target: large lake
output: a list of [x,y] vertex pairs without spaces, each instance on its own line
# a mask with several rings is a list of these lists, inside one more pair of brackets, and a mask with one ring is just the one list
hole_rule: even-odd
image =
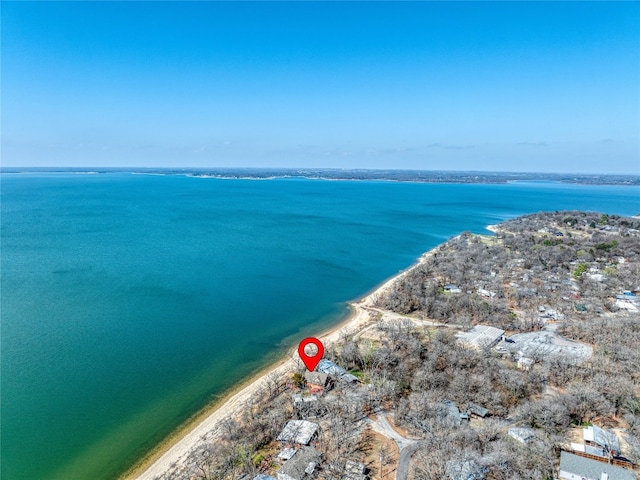
[[640,188],[542,183],[514,183],[498,185],[328,181],[297,179],[269,180],[231,180],[111,173],[92,175],[31,173],[1,175],[1,466],[3,479],[96,479],[116,477],[195,412],[309,334],[326,329],[344,318],[347,303],[413,263],[423,252],[465,230],[486,234],[485,226],[522,214],[548,210],[577,209],[632,215],[640,213]]

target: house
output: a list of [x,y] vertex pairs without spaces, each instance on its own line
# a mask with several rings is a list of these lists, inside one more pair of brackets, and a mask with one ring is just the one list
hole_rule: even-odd
[[489,410],[481,406],[474,403],[468,403],[467,410],[468,413],[477,417],[484,418],[490,414]]
[[475,348],[482,349],[487,349],[492,347],[500,341],[505,332],[506,331],[491,326],[481,325],[477,325],[467,332],[462,332],[457,334],[458,339],[464,343]]
[[306,480],[312,478],[313,474],[321,459],[321,455],[319,451],[312,447],[303,447],[296,451],[295,455],[287,461],[281,469],[277,473],[277,480]]
[[445,474],[447,479],[452,480],[481,480],[485,478],[485,473],[489,470],[485,467],[481,467],[473,460],[467,460],[465,461],[448,461],[445,465]]
[[583,438],[585,446],[594,447],[603,451],[600,455],[609,457],[609,453],[614,456],[620,454],[620,444],[618,439],[614,432],[595,426],[591,426],[583,429]]
[[523,444],[527,444],[535,439],[535,432],[530,428],[517,427],[513,427],[508,429],[508,433],[510,436]]
[[328,389],[328,375],[325,373],[314,371],[312,372],[306,371],[304,377],[311,392],[315,394],[321,394]]
[[450,293],[460,293],[462,292],[461,288],[457,285],[453,284],[448,284],[444,286],[444,291]]
[[477,292],[480,295],[487,298],[493,298],[497,295],[496,292],[491,291],[484,289],[478,289]]
[[318,424],[304,420],[290,420],[281,433],[278,435],[277,440],[281,442],[296,443],[302,445],[308,445],[311,440],[315,435],[318,428]]
[[634,291],[628,290],[624,290],[622,294],[616,295],[616,301],[615,303],[619,308],[624,309],[631,311],[637,312],[640,305],[639,298]]
[[350,383],[354,383],[359,381],[359,379],[345,370],[345,369],[326,359],[321,359],[316,368],[317,371],[328,375],[332,375],[346,382]]
[[565,315],[561,313],[554,309],[548,308],[550,309],[544,309],[538,314],[542,318],[548,318],[554,320],[563,320],[565,317]]
[[455,426],[460,426],[463,420],[469,420],[469,416],[465,413],[460,412],[457,406],[454,402],[450,400],[445,399],[441,401],[436,405],[436,407],[439,417],[449,422]]
[[367,476],[366,474],[367,470],[366,466],[362,463],[356,462],[351,460],[347,460],[345,464],[345,474],[342,480],[367,480]]
[[576,302],[574,302],[574,307],[577,312],[587,312],[587,306],[584,304]]
[[559,478],[567,480],[637,480],[636,476],[632,471],[603,462],[562,451],[561,453]]
[[310,404],[318,401],[318,397],[315,395],[309,395],[303,396],[302,394],[298,393],[293,393],[292,396],[294,406],[300,406],[306,404]]
[[632,312],[636,312],[638,311],[638,307],[636,306],[635,302],[630,301],[622,296],[618,295],[615,304],[618,308],[624,309]]

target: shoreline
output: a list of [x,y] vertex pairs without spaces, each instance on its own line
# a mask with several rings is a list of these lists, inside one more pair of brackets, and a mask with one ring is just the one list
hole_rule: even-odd
[[[206,406],[165,438],[165,439],[119,477],[125,480],[152,480],[183,464],[193,449],[201,443],[216,436],[216,430],[225,419],[236,416],[244,407],[245,402],[260,390],[268,376],[275,374],[283,376],[295,370],[301,363],[294,348],[277,361],[266,366],[257,373],[247,378],[236,387]],[[343,335],[354,334],[368,326],[371,321],[370,309],[375,302],[375,298],[408,273],[425,262],[444,242],[424,253],[409,267],[400,271],[357,299],[348,302],[350,313],[338,324],[316,335],[326,347],[339,341]]]

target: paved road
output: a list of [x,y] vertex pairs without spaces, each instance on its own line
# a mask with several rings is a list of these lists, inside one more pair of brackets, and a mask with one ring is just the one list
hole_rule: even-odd
[[418,440],[407,438],[401,435],[391,427],[384,413],[378,413],[377,420],[369,420],[373,430],[395,441],[398,446],[400,453],[398,465],[395,477],[396,480],[406,480],[408,476],[410,460],[413,455],[420,445]]
[[402,449],[400,453],[400,456],[396,473],[396,480],[406,480],[408,477],[410,461],[413,455],[418,449],[420,446],[419,442],[415,441],[411,444]]

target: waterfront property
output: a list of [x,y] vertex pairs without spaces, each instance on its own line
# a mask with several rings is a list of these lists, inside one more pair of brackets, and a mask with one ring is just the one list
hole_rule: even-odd
[[360,380],[343,368],[328,360],[322,358],[315,369],[320,372],[328,375],[332,375],[348,383],[354,383]]
[[314,371],[312,372],[306,371],[304,377],[306,382],[309,389],[312,394],[323,394],[329,388],[328,379],[329,378],[328,374]]

